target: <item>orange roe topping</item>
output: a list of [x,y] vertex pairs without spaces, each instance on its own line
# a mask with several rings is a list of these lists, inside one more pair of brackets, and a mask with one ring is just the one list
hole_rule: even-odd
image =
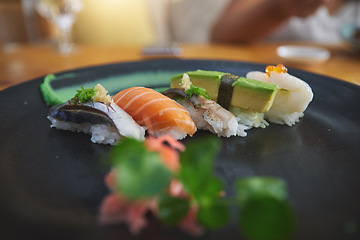
[[287,68],[282,64],[277,64],[276,66],[270,65],[266,67],[265,71],[268,76],[270,76],[270,72],[273,71],[277,72],[278,73],[287,73]]
[[273,71],[274,71],[275,67],[276,66],[270,65],[266,67],[265,71],[268,76],[270,76],[270,72]]

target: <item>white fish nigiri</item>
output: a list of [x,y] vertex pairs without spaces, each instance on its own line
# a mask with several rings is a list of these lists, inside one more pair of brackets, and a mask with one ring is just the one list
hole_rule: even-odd
[[265,82],[276,84],[279,86],[279,90],[276,95],[272,106],[269,111],[265,113],[265,118],[274,123],[282,124],[286,124],[290,126],[295,125],[304,114],[304,112],[313,98],[313,93],[311,87],[307,83],[300,79],[287,73],[287,69],[282,65],[280,64],[275,67],[273,66],[268,66],[265,72],[254,71],[247,73],[246,78],[253,79]]
[[[91,141],[95,143],[108,144],[114,145],[123,137],[128,137],[140,140],[144,140],[145,133],[145,129],[137,124],[131,116],[118,106],[112,102],[111,97],[107,95],[107,91],[100,85],[98,85],[93,89],[96,90],[95,98],[84,102],[79,102],[78,99],[72,99],[65,103],[54,106],[49,110],[48,119],[52,122],[51,127],[59,129],[85,133],[91,135]],[[84,88],[83,91],[87,91]]]

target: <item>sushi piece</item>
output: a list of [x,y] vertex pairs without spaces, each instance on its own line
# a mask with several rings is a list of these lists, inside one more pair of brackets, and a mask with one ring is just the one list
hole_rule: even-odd
[[[107,91],[100,85],[98,85],[93,89],[81,89],[76,96],[65,103],[54,106],[49,110],[48,119],[52,122],[51,127],[59,129],[77,132],[82,132],[87,134],[91,134],[91,141],[95,143],[108,144],[114,145],[123,137],[130,137],[140,140],[144,140],[145,130],[134,121],[131,116],[111,101],[111,97],[107,95]],[[79,100],[84,95],[92,95],[90,97]]]
[[[213,101],[215,101],[227,110],[231,111],[235,116],[239,124],[245,125],[250,128],[255,127],[260,127],[264,128],[269,125],[265,119],[264,121],[264,112],[268,111],[272,105],[273,101],[278,90],[278,86],[275,84],[267,83],[260,81],[237,76],[232,74],[215,71],[210,71],[198,70],[185,73],[191,78],[192,83],[197,86],[206,89]],[[179,88],[181,80],[181,75],[176,75],[171,78],[171,88]]]
[[141,126],[145,126],[150,134],[156,136],[170,133],[177,139],[182,139],[188,135],[192,136],[196,131],[196,127],[187,110],[185,109],[179,104],[173,100],[152,89],[141,87],[133,87],[124,90],[116,94],[113,98],[114,102],[132,116],[135,121]]
[[279,64],[276,66],[268,66],[264,72],[254,71],[247,73],[246,77],[248,78],[279,85],[279,90],[276,95],[273,103],[270,109],[265,114],[265,118],[274,123],[280,124],[284,124],[291,126],[299,122],[299,119],[304,116],[304,112],[313,98],[313,93],[311,87],[307,83],[300,79],[287,73],[286,66]]
[[205,90],[199,88],[193,85],[192,84],[188,75],[184,73],[182,80],[181,88],[171,88],[162,93],[163,94],[177,100],[186,110],[188,110],[198,129],[207,130],[221,137],[227,137],[239,135],[242,136],[247,136],[245,131],[249,128],[244,125],[238,124],[237,120],[233,114],[214,101],[206,98],[206,93],[200,94],[191,94],[191,97],[188,93],[190,89],[191,92],[198,91],[196,92],[200,93]]
[[[185,73],[190,77],[192,84],[205,89],[209,94],[212,100],[217,101],[220,105],[228,110],[231,106],[244,109],[248,109],[255,112],[265,112],[269,110],[278,89],[277,85],[237,76],[232,74],[215,71],[210,71],[199,70],[195,71],[190,71]],[[182,80],[183,74],[172,76],[171,81],[171,88],[178,88],[180,85]]]

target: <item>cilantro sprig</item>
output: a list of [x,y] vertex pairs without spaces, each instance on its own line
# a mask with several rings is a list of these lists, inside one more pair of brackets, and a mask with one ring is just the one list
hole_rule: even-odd
[[207,99],[211,99],[211,98],[208,92],[203,88],[196,86],[192,84],[191,84],[189,89],[185,90],[185,94],[188,95],[189,98],[194,95],[197,96],[201,95]]
[[229,213],[221,195],[222,190],[223,192],[223,183],[214,175],[213,170],[214,169],[213,162],[214,156],[216,156],[220,148],[220,143],[218,138],[205,138],[187,145],[186,151],[180,154],[181,167],[178,178],[188,193],[193,196],[195,202],[199,208],[197,215],[197,220],[204,226],[211,229],[220,227],[227,223],[229,218]]
[[158,152],[150,152],[146,150],[144,144],[138,140],[129,138],[125,138],[121,143],[112,149],[111,153],[111,157],[116,173],[116,184],[117,190],[126,196],[131,199],[142,198],[149,198],[154,197],[169,186],[171,178],[171,173],[162,163]]
[[83,103],[88,101],[96,94],[96,90],[92,88],[86,89],[83,88],[83,86],[81,86],[81,90],[76,90],[77,93],[75,95],[73,99],[75,104],[78,103]]
[[[224,183],[214,174],[214,160],[220,149],[220,141],[217,137],[205,138],[194,140],[188,143],[185,151],[180,153],[180,160],[181,166],[178,172],[170,172],[162,163],[158,152],[148,152],[142,142],[132,139],[125,139],[112,149],[111,157],[116,173],[116,189],[129,199],[158,198],[157,217],[166,225],[174,226],[184,219],[191,206],[197,206],[197,221],[204,227],[208,229],[220,228],[230,221],[230,209],[238,209],[238,225],[242,233],[246,238],[254,240],[281,240],[288,239],[293,234],[295,223],[292,209],[287,200],[286,184],[283,180],[272,177],[252,177],[240,178],[234,183],[235,191],[234,196],[224,196]],[[189,197],[175,197],[170,195],[168,191],[171,179],[175,179],[181,183]]]
[[247,238],[257,240],[274,240],[289,239],[294,231],[295,225],[295,219],[291,207],[287,201],[286,183],[281,179],[270,177],[250,177],[237,180],[235,184],[236,192],[236,200],[241,209],[239,213],[239,221],[238,225]]
[[175,225],[181,221],[185,216],[190,208],[191,202],[187,199],[172,196],[167,193],[164,193],[159,196],[158,203],[158,218],[165,224],[170,226]]

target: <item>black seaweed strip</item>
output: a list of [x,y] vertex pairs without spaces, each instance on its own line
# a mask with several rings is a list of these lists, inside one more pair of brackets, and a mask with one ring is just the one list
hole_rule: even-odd
[[235,75],[229,74],[224,74],[226,75],[222,76],[220,85],[218,95],[217,103],[221,105],[223,108],[228,109],[229,109],[232,97],[233,91],[233,87],[232,85],[239,77]]

